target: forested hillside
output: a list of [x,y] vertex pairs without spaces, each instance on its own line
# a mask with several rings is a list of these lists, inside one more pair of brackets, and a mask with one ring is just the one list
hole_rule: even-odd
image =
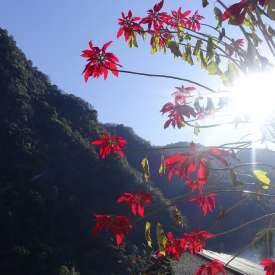
[[[16,46],[15,42],[4,30],[0,29],[0,90],[1,94],[0,107],[0,213],[1,224],[0,231],[0,274],[25,275],[69,275],[69,269],[75,268],[81,275],[102,274],[125,274],[125,266],[118,265],[115,251],[109,247],[111,234],[99,234],[96,239],[91,236],[95,213],[130,213],[127,209],[115,203],[116,198],[124,192],[135,190],[152,190],[158,208],[163,209],[157,216],[164,226],[170,223],[164,204],[169,202],[163,200],[159,189],[171,198],[189,191],[178,179],[169,184],[165,178],[157,175],[162,152],[136,135],[132,129],[122,125],[104,124],[98,123],[96,110],[79,98],[60,91],[56,85],[52,85],[46,76],[33,66]],[[181,209],[188,222],[185,231],[193,227],[204,228],[216,217],[224,204],[228,208],[242,197],[237,193],[227,193],[219,197],[217,208],[202,224],[202,212],[195,206],[187,202],[177,201],[176,205]],[[105,130],[124,137],[128,143],[125,151],[127,158],[121,159],[114,155],[102,161],[89,141],[97,138]],[[214,233],[235,225],[245,220],[269,211],[270,207],[251,197],[243,207],[239,208],[213,229]],[[259,229],[260,225],[249,228],[249,234],[245,233],[235,236],[231,235],[223,242],[219,239],[209,242],[210,248],[217,249],[223,245],[229,250],[235,248],[233,240],[245,243]],[[141,174],[140,160],[144,157],[148,157],[151,170],[151,182],[144,185]],[[144,241],[144,223],[140,222],[128,239],[142,245]],[[228,175],[220,176],[212,174],[211,181],[224,186],[235,188],[228,179]],[[273,154],[269,154],[268,161],[275,159]],[[261,158],[265,160],[265,152]],[[179,235],[183,229],[178,229]]]

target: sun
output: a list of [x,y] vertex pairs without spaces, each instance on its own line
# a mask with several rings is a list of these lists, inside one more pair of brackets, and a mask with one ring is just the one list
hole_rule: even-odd
[[254,73],[240,77],[234,84],[231,90],[232,91],[231,95],[229,99],[229,109],[232,113],[233,116],[239,116],[253,124],[258,129],[262,127],[275,110],[275,70],[271,70],[263,73]]

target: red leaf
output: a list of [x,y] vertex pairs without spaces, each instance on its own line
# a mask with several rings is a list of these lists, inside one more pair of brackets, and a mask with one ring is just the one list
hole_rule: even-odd
[[132,193],[128,193],[126,192],[121,196],[117,199],[118,204],[119,203],[126,202],[134,215],[138,215],[137,214],[142,217],[144,216],[144,205],[149,204],[151,204],[153,200],[152,195],[149,193],[142,192]]
[[93,141],[90,141],[91,144],[100,146],[100,150],[99,154],[102,159],[106,158],[109,154],[113,152],[118,154],[120,157],[124,157],[124,153],[122,150],[122,149],[126,144],[127,143],[125,139],[122,137],[117,136],[115,135],[109,136],[109,134],[107,133],[103,133],[101,136],[101,138]]
[[225,275],[226,274],[225,271],[223,264],[218,260],[214,260],[208,263],[206,263],[200,266],[196,272],[195,275],[217,275],[221,274]]

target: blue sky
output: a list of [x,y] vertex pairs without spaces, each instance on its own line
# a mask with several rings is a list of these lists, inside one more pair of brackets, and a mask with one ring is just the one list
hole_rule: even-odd
[[[0,26],[8,30],[11,35],[16,39],[18,45],[32,62],[43,72],[48,75],[51,81],[66,92],[75,94],[92,104],[98,112],[99,120],[103,122],[122,123],[133,128],[137,134],[156,145],[162,145],[173,142],[182,141],[193,141],[208,144],[220,143],[232,140],[232,134],[227,134],[233,132],[235,127],[202,131],[199,137],[195,137],[192,130],[187,128],[181,129],[163,129],[163,123],[165,119],[159,112],[163,104],[170,100],[170,95],[174,87],[185,83],[172,80],[141,77],[121,74],[119,78],[110,77],[105,81],[101,79],[96,80],[91,78],[86,84],[81,74],[86,61],[80,57],[81,51],[86,49],[90,38],[98,47],[110,40],[115,41],[109,49],[118,56],[122,65],[126,69],[151,73],[169,74],[192,79],[216,88],[219,82],[215,77],[210,77],[196,66],[185,65],[182,60],[173,58],[171,54],[161,54],[151,55],[147,44],[140,41],[138,49],[129,49],[123,39],[116,40],[116,33],[118,29],[117,20],[120,16],[121,11],[132,9],[135,15],[144,16],[146,11],[154,5],[157,1],[147,0],[104,0],[100,1],[90,0],[49,0],[45,1],[31,0],[1,0]],[[212,11],[213,5],[206,9],[202,9],[200,0],[187,0],[183,1],[175,0],[165,1],[165,10],[169,11],[180,6],[193,9],[199,8],[208,21],[213,20]]]

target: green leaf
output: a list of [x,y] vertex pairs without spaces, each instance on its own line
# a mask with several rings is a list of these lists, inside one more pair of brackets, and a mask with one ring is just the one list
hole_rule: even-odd
[[156,230],[156,235],[159,251],[160,254],[164,256],[165,256],[165,251],[167,240],[166,236],[165,235],[164,231],[161,224],[159,223],[157,223]]
[[253,23],[252,23],[251,19],[247,17],[247,18],[244,19],[243,24],[249,28],[252,32],[255,32],[255,28]]
[[223,14],[223,13],[219,8],[215,7],[214,10],[215,17],[218,22],[218,23],[217,27],[221,27],[223,20],[222,22]]
[[149,162],[147,158],[145,158],[141,161],[141,165],[143,169],[144,173],[143,178],[144,176],[144,181],[147,182],[149,181],[150,175]]
[[176,41],[170,40],[166,42],[168,43],[167,44],[169,48],[174,55],[175,57],[179,57],[183,55],[182,54],[179,48],[179,44]]
[[204,57],[203,51],[201,50],[200,49],[200,53],[199,57],[200,55],[201,66],[202,68],[207,69],[207,65],[206,61]]
[[271,181],[269,177],[267,176],[267,172],[263,170],[254,170],[253,172],[256,178],[260,183],[261,184],[263,189],[269,189],[270,185],[271,185]]
[[207,66],[207,70],[210,76],[211,75],[221,75],[221,72],[217,64],[215,63],[217,62],[210,62]]
[[131,35],[128,40],[127,42],[129,47],[132,48],[134,45],[134,47],[138,47],[137,41],[136,40],[136,36],[135,35]]
[[151,233],[151,223],[147,221],[145,225],[145,236],[147,244],[150,248],[152,248],[152,244]]
[[193,55],[197,57],[199,57],[201,46],[203,42],[201,41],[203,40],[198,39],[200,40],[197,40],[196,44],[193,51]]
[[202,0],[202,5],[204,9],[208,4],[209,6],[209,4],[208,0]]
[[221,76],[221,78],[224,84],[227,85],[228,85],[233,82],[235,78],[237,78],[240,74],[238,69],[234,63],[229,63],[227,69]]
[[191,47],[190,44],[187,44],[185,48],[185,52],[182,55],[182,57],[188,64],[193,65],[194,63],[192,57]]
[[214,51],[216,47],[216,46],[212,38],[213,37],[209,37],[208,39],[207,46],[207,55],[206,55],[208,59],[209,60],[210,60],[214,57],[215,51]]

